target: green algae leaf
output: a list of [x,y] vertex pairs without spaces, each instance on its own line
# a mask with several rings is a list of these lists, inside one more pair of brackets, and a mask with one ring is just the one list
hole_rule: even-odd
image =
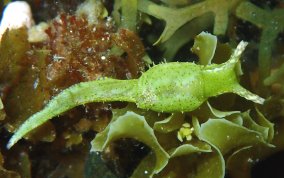
[[[188,143],[181,145],[174,149],[169,152],[171,157],[168,164],[162,172],[155,177],[161,178],[164,177],[170,177],[174,178],[185,177],[193,177],[202,178],[206,177],[217,178],[223,178],[225,174],[225,162],[223,157],[220,151],[213,145],[209,143],[199,141],[199,143],[193,142],[192,144]],[[193,117],[193,121],[194,131],[197,137],[199,138],[199,130],[200,126],[196,117]],[[184,164],[179,164],[182,162]]]
[[23,151],[19,153],[18,154],[14,161],[17,162],[17,166],[14,168],[14,172],[15,171],[20,174],[22,178],[32,178],[32,174],[31,170],[32,164],[29,156],[27,152]]
[[192,112],[192,114],[200,119],[205,120],[209,119],[210,118],[216,118],[214,119],[221,118],[231,117],[235,118],[237,114],[238,116],[240,113],[240,111],[222,111],[218,110],[211,106],[209,102],[208,101],[203,104],[196,110]]
[[115,0],[114,3],[113,7],[112,16],[114,19],[116,23],[116,24],[119,28],[123,28],[128,29],[134,32],[136,32],[139,27],[138,27],[142,21],[147,23],[148,18],[145,16],[141,15],[138,11],[138,0]]
[[201,146],[201,145],[198,147],[191,144],[184,144],[174,149],[169,153],[171,158],[179,156],[182,156],[195,153],[210,152],[212,152],[211,146],[207,144]]
[[200,139],[201,139],[210,143],[218,148],[221,152],[224,155],[235,149],[240,149],[240,148],[254,145],[262,143],[268,145],[265,140],[261,134],[261,133],[249,129],[231,122],[224,119],[210,119],[205,123],[201,124],[200,131]]
[[187,23],[176,31],[170,38],[159,46],[159,47],[163,52],[163,57],[169,62],[173,60],[178,50],[191,40],[197,35],[205,29],[209,28],[213,23],[213,17],[211,13],[207,13]]
[[112,17],[119,28],[126,28],[130,30],[135,32],[139,27],[140,23],[144,22],[147,24],[151,24],[151,20],[145,13],[144,15],[138,12],[138,1],[136,0],[117,0],[113,2],[113,4]]
[[137,114],[145,117],[145,119],[150,127],[153,128],[156,122],[163,121],[165,118],[158,113],[153,111],[149,110],[148,111],[143,109],[137,108],[136,104],[132,103],[128,103],[128,105],[126,107],[118,109],[112,109],[113,116],[112,117],[112,122],[116,120],[119,117],[126,114],[129,111],[131,111]]
[[155,174],[161,171],[167,164],[169,156],[165,151],[160,145],[155,137],[153,129],[148,125],[144,117],[137,114],[133,112],[128,111],[123,115],[119,117],[109,124],[107,128],[102,132],[97,134],[96,138],[91,142],[92,146],[91,151],[103,151],[107,146],[111,142],[117,139],[122,138],[133,138],[147,145],[155,152],[156,160],[155,166],[152,174]]
[[[172,157],[169,162],[169,168],[175,164],[175,165],[179,165],[181,167],[185,167],[185,170],[181,171],[174,171],[176,174],[176,178],[182,177],[185,175],[190,176],[194,176],[194,178],[202,178],[206,177],[215,178],[223,178],[225,173],[225,163],[223,157],[219,151],[213,147],[212,151],[210,147],[208,144],[209,149],[205,149],[203,150],[190,145],[185,144],[184,146],[181,146],[177,148],[175,154],[172,155]],[[188,167],[183,164],[186,164],[187,166],[186,162],[180,161],[178,161],[180,157],[181,160],[186,159],[187,159],[191,162],[189,162]],[[160,176],[157,177],[166,177],[162,175]]]
[[260,75],[260,79],[261,83],[266,77],[268,77],[271,67],[271,60],[272,48],[274,44],[274,42],[277,37],[279,33],[284,31],[284,11],[283,9],[265,10],[260,8],[253,4],[249,2],[243,2],[237,7],[236,12],[236,16],[242,19],[250,22],[262,29],[262,33],[261,34],[258,55],[258,60]]
[[190,4],[191,0],[159,0],[162,2],[170,6],[178,6]]
[[192,119],[192,123],[194,128],[194,132],[197,137],[201,140],[204,141],[211,147],[212,151],[213,152],[207,153],[209,154],[204,155],[203,159],[198,159],[197,173],[196,176],[198,178],[210,177],[215,178],[223,178],[225,175],[225,162],[222,154],[218,147],[217,147],[213,144],[207,140],[204,140],[202,137],[201,131],[201,127],[199,123],[198,118],[194,116]]
[[168,166],[159,174],[154,178],[162,178],[169,177],[174,178],[187,177],[202,178],[206,177],[215,178],[224,178],[225,171],[225,167],[224,160],[221,154],[219,154],[215,151],[207,153],[195,153],[172,158],[169,162]]
[[[171,150],[169,154],[171,155],[169,162],[165,168],[158,174],[153,176],[156,178],[162,178],[167,177],[176,178],[188,176],[190,177],[194,175],[194,177],[202,178],[206,177],[215,178],[223,178],[225,171],[224,160],[221,154],[214,147],[212,151],[210,144],[204,143],[204,145],[194,146],[190,144],[185,144]],[[134,172],[131,178],[136,178],[145,177],[152,169],[154,160],[154,156],[150,154],[143,160],[142,160],[140,164]]]
[[224,178],[225,174],[225,162],[223,157],[222,154],[218,148],[213,145],[210,145],[214,148],[214,152],[206,154],[203,159],[199,160],[199,162],[197,168],[197,172],[195,178],[203,178],[207,177],[214,178]]
[[[223,170],[223,166],[222,157],[215,151],[215,147],[213,154],[212,151],[211,146],[206,143],[193,144],[184,144],[172,149],[167,153],[160,145],[157,140],[157,139],[152,130],[147,123],[144,117],[133,112],[127,111],[124,109],[118,109],[120,110],[115,110],[113,119],[107,128],[102,132],[97,134],[96,138],[92,142],[92,151],[101,151],[106,148],[109,143],[117,139],[122,138],[133,138],[142,142],[149,146],[152,150],[149,155],[144,158],[138,166],[130,178],[135,178],[147,176],[148,177],[158,177],[160,176],[159,172],[164,170],[168,163],[172,159],[176,157],[181,157],[190,155],[209,154],[207,155],[203,155],[201,161],[196,162],[199,168],[196,174],[200,177],[218,172],[216,169]],[[214,176],[218,178],[223,176],[223,171],[222,171],[221,176]],[[176,115],[180,117],[180,115]],[[170,117],[171,119],[174,117]]]
[[199,139],[200,137],[200,124],[198,118],[195,116],[193,116],[192,119],[192,124],[194,129],[194,133]]
[[163,133],[167,133],[171,132],[180,128],[184,122],[184,115],[180,113],[173,113],[172,115],[165,119],[164,120],[155,122],[154,125],[153,129],[156,131]]
[[245,153],[251,151],[252,147],[253,146],[246,146],[248,147],[244,147],[234,152],[227,158],[226,163],[226,168],[230,173],[231,176],[232,174],[232,178],[236,178],[240,177],[245,178],[251,178],[251,170],[249,166],[249,164],[252,164],[253,162],[250,156],[252,156],[252,154],[247,155],[243,153]]
[[[27,29],[23,28],[18,28],[20,29],[7,30],[4,34],[1,40],[0,53],[0,82],[2,87],[1,90],[4,91],[8,89],[8,92],[3,92],[5,103],[4,101],[6,117],[5,124],[6,129],[10,132],[14,132],[25,120],[29,116],[41,109],[44,102],[49,99],[49,95],[44,88],[42,79],[42,75],[44,72],[46,56],[49,54],[42,51],[31,51],[30,43],[28,41]],[[28,139],[47,141],[53,141],[55,137],[55,131],[53,126],[51,123],[47,123],[43,127],[38,129],[37,134],[29,135]],[[1,111],[1,118],[3,116],[2,109]],[[33,67],[28,66],[33,64]],[[44,70],[37,70],[42,69]]]
[[274,124],[272,123],[267,119],[266,118],[256,107],[257,116],[258,116],[256,120],[257,120],[257,121],[260,125],[269,129],[268,131],[267,140],[269,142],[271,142],[273,140],[274,136]]
[[[34,51],[33,54],[30,54],[29,59],[27,56],[23,56],[21,60],[26,61],[30,60],[29,63],[31,63],[31,57],[32,58],[36,59],[31,68],[23,67],[24,74],[23,72],[17,81],[17,85],[13,86],[10,90],[6,95],[5,102],[5,109],[7,116],[5,125],[6,129],[10,132],[15,132],[16,129],[31,115],[42,109],[44,103],[50,99],[50,93],[46,89],[46,81],[44,72],[45,72],[44,68],[46,67],[45,61],[49,51]],[[55,138],[56,135],[54,125],[49,121],[38,128],[30,134],[26,135],[25,134],[25,138],[30,140],[37,141],[39,140],[48,142],[52,142]]]
[[261,109],[261,110],[267,117],[268,118],[276,118],[284,116],[284,99],[279,97],[278,95],[274,95],[276,96],[272,96],[267,99],[264,105]]
[[137,19],[137,15],[138,11],[137,8],[138,4],[137,0],[121,0],[121,28],[126,28],[132,31],[136,31]]
[[221,111],[214,108],[208,103],[210,102],[207,102],[207,105],[210,110],[211,114],[216,118],[224,118],[228,116],[230,116],[234,114],[240,113],[240,111]]
[[4,108],[3,103],[1,97],[0,99],[0,110],[3,110]]
[[30,51],[30,45],[28,42],[28,37],[27,30],[24,28],[18,28],[20,29],[6,30],[6,31],[3,35],[1,40],[0,51],[0,80],[1,84],[5,86],[9,86],[13,84],[13,82],[16,82],[19,77],[21,72],[23,69],[23,64],[27,63],[28,62],[26,56],[26,55],[29,49]]
[[211,60],[213,59],[215,52],[217,44],[217,37],[209,33],[203,32],[200,33],[200,34],[195,37],[194,44],[192,48],[191,47],[192,52],[199,56],[199,63],[202,65],[206,65],[211,64]]
[[5,119],[6,114],[5,113],[3,104],[1,98],[0,99],[0,121]]
[[283,84],[284,82],[284,64],[282,64],[281,67],[280,67],[264,80],[264,85],[269,86],[275,83],[279,83]]
[[230,116],[226,119],[238,125],[242,126],[244,122],[241,114],[235,114]]
[[266,141],[268,140],[269,132],[269,127],[265,127],[258,124],[252,119],[249,113],[251,112],[249,111],[242,113],[243,122],[243,126],[249,129],[257,132],[261,134],[263,139]]
[[[236,157],[237,154],[243,150],[259,144],[270,146],[263,137],[266,137],[261,132],[265,133],[266,129],[255,123],[248,114],[248,112],[244,113],[246,114],[240,113],[235,114],[232,116],[239,116],[236,118],[241,118],[240,122],[245,119],[244,124],[256,130],[261,131],[259,132],[255,131],[247,128],[240,125],[238,125],[243,123],[236,124],[232,122],[225,119],[210,119],[204,123],[200,126],[197,118],[193,116],[193,124],[196,136],[201,140],[205,141],[213,147],[219,154],[219,164],[218,161],[218,157],[215,156],[212,162],[206,163],[212,165],[222,165],[225,174],[225,162],[223,156],[230,153],[234,150],[233,154],[229,155],[229,158]],[[209,173],[208,175],[201,175],[204,177],[212,177]],[[217,172],[212,172],[213,174]],[[222,175],[224,178],[224,174]]]
[[231,12],[239,2],[243,0],[234,0],[230,1],[224,0],[207,0],[180,8],[172,8],[156,4],[148,0],[140,0],[138,3],[138,9],[142,12],[163,20],[166,22],[166,26],[163,32],[158,40],[155,44],[160,42],[164,42],[170,38],[179,28],[188,22],[207,13],[212,13],[215,15],[214,26],[214,34],[218,35],[225,34],[227,29],[228,19]]
[[114,0],[113,7],[112,14],[111,14],[114,20],[118,27],[120,25],[121,21],[121,16],[120,12],[121,6],[121,0],[116,0],[115,2]]

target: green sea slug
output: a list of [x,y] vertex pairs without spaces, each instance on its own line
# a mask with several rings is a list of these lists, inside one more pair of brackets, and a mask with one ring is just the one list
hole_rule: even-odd
[[235,93],[243,97],[256,103],[263,104],[264,99],[250,92],[239,85],[236,69],[236,65],[247,44],[246,42],[240,42],[228,61],[222,64],[200,65],[189,62],[175,62],[159,64],[154,66],[147,71],[138,79],[127,80],[105,79],[79,83],[64,90],[56,96],[48,103],[44,109],[34,114],[23,123],[9,141],[7,147],[10,148],[19,140],[28,133],[50,119],[74,107],[88,103],[95,102],[102,102],[123,101],[136,103],[138,108],[153,110],[159,112],[188,112],[196,109],[210,97],[217,96],[227,92]]

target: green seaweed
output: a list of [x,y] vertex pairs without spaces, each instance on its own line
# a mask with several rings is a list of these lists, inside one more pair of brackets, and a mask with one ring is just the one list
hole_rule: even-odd
[[271,86],[273,84],[278,83],[283,84],[284,82],[284,64],[282,64],[278,69],[265,78],[263,82],[265,86]]
[[138,4],[138,9],[142,12],[163,20],[166,22],[166,26],[163,32],[160,37],[155,43],[156,44],[162,42],[162,43],[169,39],[180,27],[197,17],[199,17],[205,14],[210,12],[214,14],[215,18],[214,23],[214,34],[218,35],[225,34],[227,29],[227,25],[229,20],[229,16],[234,8],[243,0],[234,0],[230,1],[224,0],[206,0],[186,7],[178,8],[172,8],[164,6],[158,5],[148,0],[140,0]]
[[114,4],[112,14],[113,17],[116,23],[116,24],[119,28],[123,28],[128,29],[134,32],[136,32],[139,27],[139,24],[141,20],[138,11],[138,0],[118,0],[114,2]]
[[256,108],[257,115],[257,119],[256,120],[258,124],[264,127],[268,128],[268,133],[267,137],[265,136],[267,141],[270,142],[272,142],[274,137],[275,132],[274,129],[274,124],[267,119],[263,114],[263,113],[260,112],[259,109]]
[[198,166],[199,174],[195,177],[201,178],[206,177],[223,178],[225,175],[225,161],[221,152],[220,149],[213,144],[208,140],[206,140],[202,137],[201,132],[201,127],[197,121],[195,126],[198,127],[197,132],[197,137],[201,140],[205,141],[206,142],[214,149],[214,153],[209,155],[203,160],[201,160],[201,164]]
[[[240,155],[243,151],[249,149],[254,148],[255,150],[272,150],[270,149],[266,149],[271,147],[271,138],[269,138],[270,133],[273,134],[274,132],[273,124],[272,124],[258,111],[262,118],[256,119],[259,125],[253,121],[248,112],[240,113],[233,113],[232,115],[228,115],[225,119],[223,118],[210,119],[204,123],[200,126],[196,117],[193,117],[193,122],[195,133],[200,139],[206,141],[216,148],[221,151],[227,163],[226,168],[228,169],[232,169],[233,176],[238,175],[238,176],[242,175],[248,177],[249,177],[249,169],[241,172],[243,173],[235,173],[240,169],[232,168],[233,164],[235,166],[244,164],[244,163],[238,162],[244,159],[249,163],[247,160],[249,156],[253,155],[250,150],[249,154],[244,155]],[[231,118],[234,117],[239,119],[237,123]],[[261,154],[261,151],[257,152]],[[271,130],[267,132],[270,128]],[[262,121],[258,120],[261,119]]]
[[121,24],[121,28],[126,28],[130,30],[135,32],[136,31],[137,23],[137,18],[138,12],[137,8],[138,4],[137,0],[121,0]]
[[[237,7],[236,12],[236,16],[242,19],[250,22],[262,29],[259,46],[258,53],[258,61],[260,77],[260,82],[262,82],[265,78],[269,76],[270,71],[271,67],[271,60],[272,48],[274,45],[275,40],[280,32],[283,32],[284,28],[284,9],[265,10],[260,8],[253,4],[249,2],[243,2]],[[260,83],[262,86],[264,84]]]
[[[251,157],[253,155],[251,154],[247,155],[248,152],[251,152],[252,148],[252,146],[246,146],[248,147],[244,147],[234,152],[227,158],[226,162],[226,166],[227,170],[231,173],[229,174],[232,175],[232,178],[236,178],[240,177],[245,178],[251,178],[251,167],[254,163]],[[243,166],[238,166],[241,165]],[[237,169],[235,168],[238,167]]]
[[179,49],[191,40],[197,35],[209,27],[213,24],[213,18],[211,14],[212,13],[208,13],[198,17],[187,23],[177,30],[168,40],[163,43],[161,43],[159,47],[163,52],[163,56],[166,60],[168,62],[172,62],[170,61],[175,59],[174,58]]
[[28,36],[27,31],[25,28],[18,28],[20,29],[6,30],[6,31],[3,35],[1,40],[0,51],[0,80],[2,85],[9,87],[13,85],[18,79],[20,75],[20,74],[23,70],[25,64],[28,62],[26,56],[29,49],[30,51],[30,45],[27,39]]
[[201,149],[197,149],[189,145],[183,145],[185,146],[180,146],[180,148],[184,148],[185,153],[188,153],[176,157],[172,157],[169,161],[169,163],[165,169],[159,174],[154,176],[155,178],[170,177],[176,178],[180,177],[189,176],[189,177],[194,175],[194,177],[202,178],[205,177],[220,178],[224,177],[225,170],[225,166],[223,158],[221,154],[217,150],[213,148],[212,151],[206,150],[202,151]]
[[209,102],[206,102],[197,109],[195,111],[191,112],[191,114],[199,118],[199,119],[203,118],[202,120],[210,118],[225,118],[230,117],[236,115],[240,115],[240,111],[222,111],[218,110],[211,106]]
[[192,48],[191,49],[192,52],[199,56],[199,63],[202,65],[207,65],[211,64],[211,60],[213,59],[217,45],[217,37],[208,33],[203,32],[201,33],[195,37],[194,44]]
[[[113,129],[113,132],[108,128],[97,136],[92,143],[95,151],[102,151],[102,144],[105,149],[110,142],[120,138],[134,138],[144,143],[152,148],[153,152],[150,152],[149,155],[144,158],[135,170],[131,177],[131,178],[135,178],[143,176],[152,177],[163,177],[171,175],[173,177],[179,177],[181,173],[180,170],[171,169],[172,164],[179,164],[177,161],[188,157],[189,160],[193,161],[197,171],[194,173],[196,177],[200,177],[209,176],[213,178],[220,178],[224,177],[225,171],[225,161],[223,156],[232,153],[232,156],[236,154],[245,148],[255,146],[262,144],[270,147],[271,138],[269,138],[269,129],[273,130],[273,126],[267,119],[263,117],[259,111],[260,120],[263,125],[259,125],[249,116],[249,112],[239,113],[241,112],[226,112],[218,111],[208,104],[207,103],[208,108],[205,112],[210,112],[206,115],[215,115],[216,119],[210,119],[199,125],[199,120],[194,116],[192,120],[195,136],[199,139],[199,142],[194,141],[186,142],[169,149],[165,149],[156,141],[160,141],[161,137],[153,132],[152,128],[147,124],[145,125],[147,118],[137,114],[128,112],[130,107],[115,111],[114,116],[110,124]],[[176,115],[172,115],[164,120],[155,122],[154,126],[164,124],[165,129],[161,130],[159,126],[157,131],[163,134],[173,133],[177,130],[177,126],[173,119],[174,117],[178,118],[177,123],[182,123],[183,119],[182,115],[178,114]],[[158,172],[155,166],[160,159],[155,159],[157,153],[161,148],[167,156],[168,154],[166,164]],[[231,117],[237,115],[244,121],[239,124],[233,123]],[[193,169],[188,169],[187,171],[183,170],[181,175],[192,174]],[[145,131],[138,131],[141,129],[150,130],[151,134],[145,134]],[[151,146],[152,140],[156,140],[155,142],[158,146]],[[131,117],[129,120],[124,122],[124,117]],[[173,122],[173,128],[168,129],[167,127],[171,126],[170,122]],[[144,124],[136,124],[137,120],[144,123]],[[134,123],[137,127],[129,126]],[[138,110],[134,107],[131,107],[131,109]],[[118,124],[112,125],[115,121]],[[124,128],[121,133],[120,128]],[[187,163],[189,167],[192,163]],[[237,139],[241,137],[245,139]],[[196,156],[201,158],[196,159]],[[220,117],[227,117],[225,119]],[[145,126],[140,128],[143,125]]]
[[[259,133],[260,135],[261,133],[262,138],[267,142],[271,141],[271,138],[269,138],[269,135],[271,135],[271,128],[273,131],[273,126],[269,125],[271,124],[268,125],[269,122],[269,121],[263,117],[261,118],[261,114],[262,113],[258,112],[258,119],[264,119],[263,120],[262,124],[264,124],[266,125],[264,126],[263,126],[254,121],[250,115],[250,113],[251,112],[247,111],[243,113],[242,112],[243,123],[242,125],[249,129],[250,129]],[[265,124],[265,120],[267,122],[268,122],[267,124]]]
[[[201,124],[200,131],[200,138],[216,146],[222,153],[224,155],[228,153],[233,149],[245,147],[250,146],[261,143],[267,143],[260,133],[256,131],[246,128],[223,119],[210,119],[205,123]],[[238,138],[243,138],[241,139]]]
[[0,120],[4,120],[6,115],[4,109],[3,103],[1,99],[0,100]]
[[176,6],[187,5],[191,3],[191,0],[159,0],[162,2],[170,6]]
[[[172,149],[167,153],[162,150],[164,150],[157,141],[157,137],[153,133],[153,131],[146,122],[146,118],[135,113],[128,112],[124,113],[127,109],[123,109],[119,117],[117,112],[111,122],[108,128],[106,128],[103,132],[99,133],[96,137],[92,142],[92,151],[101,151],[106,148],[109,143],[117,139],[122,138],[133,138],[138,140],[144,143],[150,147],[156,155],[149,154],[140,164],[131,177],[133,178],[138,177],[145,174],[145,170],[147,170],[147,173],[150,177],[154,174],[156,174],[162,170],[158,170],[157,165],[163,165],[173,158],[181,156],[199,153],[207,153],[211,152],[211,148],[209,145],[199,144],[195,144],[195,146],[191,144],[184,144]],[[163,159],[156,156],[162,156],[156,154],[161,151],[168,155],[168,160]],[[151,168],[147,169],[148,165],[153,165],[154,169],[150,172]],[[152,164],[153,160],[153,156],[157,158],[154,165]],[[205,169],[200,169],[200,172],[204,172]]]
[[173,113],[172,115],[165,119],[164,120],[155,122],[153,128],[156,131],[163,133],[167,133],[171,132],[180,128],[184,122],[184,115],[180,113]]
[[128,112],[123,115],[119,117],[114,119],[104,131],[98,134],[92,142],[92,147],[91,151],[101,151],[111,142],[117,139],[122,138],[134,138],[139,141],[144,143],[150,147],[155,153],[156,159],[156,163],[154,167],[153,174],[160,172],[166,165],[168,161],[169,156],[160,145],[155,137],[153,129],[146,122],[144,117],[132,112]]

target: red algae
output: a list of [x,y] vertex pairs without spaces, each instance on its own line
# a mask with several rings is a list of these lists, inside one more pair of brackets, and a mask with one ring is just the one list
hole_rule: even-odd
[[[49,27],[45,31],[48,37],[45,41],[34,43],[18,43],[23,45],[14,49],[13,53],[18,54],[22,54],[13,61],[6,60],[5,66],[11,66],[11,69],[1,78],[1,82],[8,86],[8,89],[2,88],[3,103],[7,114],[6,123],[6,127],[11,133],[30,115],[38,111],[55,95],[64,89],[74,84],[81,82],[99,79],[103,77],[122,79],[133,78],[137,78],[144,69],[144,63],[142,59],[144,52],[144,48],[142,42],[135,33],[125,29],[121,29],[117,32],[116,28],[110,19],[100,19],[97,24],[90,24],[85,17],[82,17],[63,13],[48,23]],[[64,131],[65,129],[70,130],[76,130],[74,124],[79,123],[81,119],[90,119],[89,125],[85,124],[86,128],[81,128],[79,132],[86,132],[89,130],[101,131],[107,124],[111,117],[110,104],[91,104],[76,108],[71,111],[64,114],[64,123],[58,127],[56,124],[56,130]],[[48,123],[47,125],[37,131],[37,137],[27,137],[34,140],[53,141],[55,136],[55,131],[52,124]],[[15,80],[10,80],[9,76],[18,76]],[[120,49],[118,53],[113,52],[113,48]],[[12,38],[13,42],[17,43],[17,38]],[[48,135],[45,135],[39,130],[43,130]],[[23,64],[19,65],[17,61],[21,61]],[[23,30],[26,30],[21,28],[21,35]],[[49,128],[51,132],[46,132]],[[6,41],[11,40],[7,37]],[[19,38],[21,41],[26,39]],[[22,37],[27,39],[27,36]]]
[[[60,90],[78,82],[94,80],[103,77],[108,77],[121,79],[132,78],[136,78],[140,74],[144,67],[142,60],[144,49],[143,45],[139,38],[132,32],[125,29],[121,30],[117,33],[114,31],[116,30],[110,21],[101,21],[97,24],[93,25],[89,25],[87,19],[65,14],[61,14],[59,17],[52,21],[50,26],[46,31],[49,37],[49,38],[44,44],[46,49],[50,51],[47,60],[46,78],[53,88],[57,87]],[[127,55],[118,56],[113,54],[111,50],[115,46],[121,48]]]

